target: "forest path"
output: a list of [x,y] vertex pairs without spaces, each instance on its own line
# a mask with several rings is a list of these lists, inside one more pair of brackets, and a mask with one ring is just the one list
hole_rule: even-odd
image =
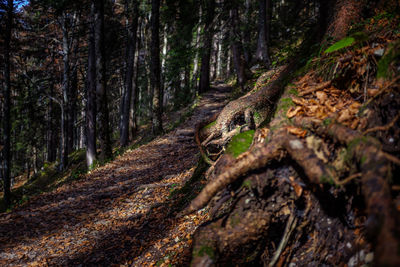
[[137,149],[128,151],[111,162],[93,171],[80,180],[62,186],[52,192],[45,193],[32,199],[26,204],[10,213],[0,214],[0,266],[31,266],[64,265],[71,266],[82,265],[109,266],[114,264],[125,266],[143,266],[154,265],[157,261],[167,264],[171,261],[175,263],[186,264],[190,257],[191,236],[196,228],[205,218],[199,213],[178,219],[169,214],[175,203],[168,198],[172,189],[181,187],[192,175],[198,161],[198,150],[193,138],[195,125],[203,119],[221,110],[227,102],[230,88],[223,85],[219,85],[204,95],[190,118],[175,130]]

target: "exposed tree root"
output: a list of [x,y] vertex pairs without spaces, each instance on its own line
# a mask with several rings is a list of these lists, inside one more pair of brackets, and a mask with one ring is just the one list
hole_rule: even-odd
[[388,184],[390,173],[390,165],[383,153],[379,148],[377,141],[371,138],[367,138],[355,131],[337,124],[332,124],[325,126],[317,120],[313,120],[302,118],[296,118],[294,123],[300,126],[309,128],[318,133],[318,134],[331,136],[336,141],[348,146],[355,159],[359,162],[362,175],[362,187],[365,200],[367,207],[367,212],[369,216],[367,224],[367,229],[371,239],[377,241],[376,248],[377,262],[381,265],[400,266],[400,256],[398,252],[400,248],[399,240],[400,236],[398,225],[399,221],[398,214],[392,204],[390,188]]

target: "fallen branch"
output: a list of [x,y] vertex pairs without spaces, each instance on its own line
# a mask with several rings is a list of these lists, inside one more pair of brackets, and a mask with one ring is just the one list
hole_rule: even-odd
[[316,86],[303,91],[298,94],[300,96],[304,96],[311,93],[322,90],[330,86],[331,86],[332,82],[333,81],[326,81],[328,82],[321,83]]
[[372,132],[381,131],[386,131],[393,127],[397,121],[400,117],[400,112],[391,122],[384,126],[379,126],[368,129],[363,132],[363,135],[365,135]]

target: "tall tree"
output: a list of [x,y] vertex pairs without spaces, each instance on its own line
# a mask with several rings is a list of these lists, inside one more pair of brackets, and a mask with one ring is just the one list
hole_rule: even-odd
[[5,32],[4,45],[4,81],[5,79],[4,88],[4,107],[3,130],[4,139],[3,158],[3,163],[4,197],[5,205],[9,206],[11,202],[10,196],[11,184],[11,121],[10,117],[11,103],[11,86],[10,71],[11,67],[10,58],[10,50],[11,36],[13,24],[13,19],[14,5],[13,0],[7,0],[7,12]]
[[86,161],[88,167],[92,166],[97,157],[96,156],[96,116],[97,112],[96,101],[96,69],[95,48],[94,19],[95,5],[93,1],[91,4],[91,20],[89,32],[88,53],[88,60],[87,81],[86,120]]
[[231,5],[230,13],[231,25],[231,45],[233,57],[233,61],[237,76],[238,83],[241,87],[244,92],[244,86],[247,80],[247,67],[245,59],[243,53],[243,49],[239,27],[240,23],[240,19],[238,11],[238,5],[235,0]]
[[104,22],[104,0],[95,0],[94,7],[94,22],[95,44],[96,72],[96,96],[98,115],[99,128],[100,149],[101,147],[100,159],[104,161],[112,156],[112,152],[110,135],[109,120],[109,115],[107,97],[106,69],[105,54]]
[[272,9],[271,0],[259,0],[259,8],[258,31],[258,37],[257,48],[255,57],[257,61],[264,64],[266,66],[270,66],[270,61],[268,49],[268,46],[270,31],[269,27],[271,18],[269,14],[273,11],[270,10]]
[[[127,146],[129,141],[129,113],[131,105],[132,94],[133,86],[133,80],[135,61],[135,55],[137,34],[138,20],[138,1],[133,0],[129,2],[131,2],[133,6],[132,9],[132,21],[130,24],[127,17],[127,30],[126,61],[126,65],[124,86],[124,90],[122,99],[121,110],[121,118],[120,143],[122,147]],[[129,16],[129,4],[128,0],[125,1],[126,9],[126,15]]]
[[199,89],[199,93],[202,93],[208,90],[210,85],[210,61],[212,45],[213,33],[213,27],[212,23],[214,19],[215,7],[215,0],[203,0],[203,9],[205,13],[204,28],[204,35],[201,62],[200,78]]
[[151,37],[152,35],[151,44],[151,83],[153,94],[153,101],[152,124],[152,131],[154,135],[159,134],[163,131],[162,124],[162,104],[163,94],[161,86],[160,77],[160,43],[159,39],[160,15],[160,0],[152,0],[151,25]]
[[70,82],[70,55],[69,38],[68,27],[69,19],[67,13],[63,11],[61,20],[62,38],[62,44],[63,66],[63,70],[62,93],[62,122],[61,124],[62,128],[61,132],[62,136],[61,162],[60,169],[65,169],[68,164],[68,154],[72,151],[69,151],[69,134],[71,130],[68,128],[70,119],[71,121],[70,110],[70,94],[69,90]]

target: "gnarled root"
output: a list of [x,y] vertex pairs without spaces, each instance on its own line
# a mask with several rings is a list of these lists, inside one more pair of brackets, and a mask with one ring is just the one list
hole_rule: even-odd
[[398,252],[400,248],[399,240],[400,236],[398,224],[400,222],[398,213],[393,206],[391,198],[391,193],[388,183],[390,172],[390,164],[383,153],[379,148],[379,143],[375,140],[371,138],[367,138],[355,131],[335,123],[325,126],[320,121],[303,118],[296,118],[295,124],[311,129],[321,135],[326,135],[331,137],[336,141],[348,146],[349,149],[355,159],[359,162],[362,175],[362,189],[366,204],[369,217],[367,223],[367,229],[370,238],[373,242],[377,241],[375,250],[377,258],[378,265],[400,266],[400,256]]

